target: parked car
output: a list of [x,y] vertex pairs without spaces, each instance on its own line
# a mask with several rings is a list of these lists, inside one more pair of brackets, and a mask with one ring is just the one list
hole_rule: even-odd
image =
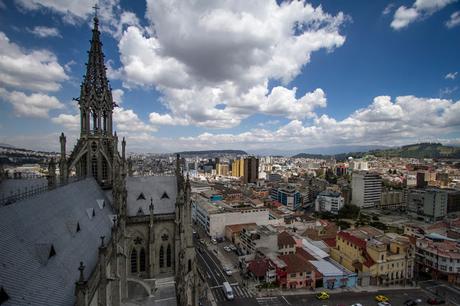
[[229,248],[231,247],[225,246],[224,246],[224,250],[228,252],[229,252],[233,251]]
[[420,303],[422,303],[422,300],[420,299],[408,299],[410,300],[406,300],[404,303],[405,306],[414,306]]
[[436,298],[429,298],[427,301],[428,304],[433,305],[438,305],[447,303],[444,301],[446,300]]
[[224,271],[227,276],[231,276],[232,274],[232,270],[229,268],[224,268]]
[[211,241],[212,244],[217,244],[217,240],[214,238],[212,238]]
[[381,306],[390,306],[392,305],[388,302],[380,302],[376,305]]
[[200,239],[200,243],[205,244],[205,240],[204,239]]
[[236,251],[237,250],[236,245],[235,247],[232,243],[232,245],[229,245],[229,247],[232,251]]
[[320,300],[325,300],[329,299],[330,295],[325,291],[322,291],[316,294],[316,298]]
[[358,303],[354,303],[356,304],[352,304],[351,306],[362,306],[362,304]]
[[383,295],[376,295],[375,298],[376,301],[379,302],[388,302],[389,300],[389,298]]
[[417,305],[417,302],[412,299],[408,299],[410,300],[406,300],[404,303],[405,306],[413,306]]

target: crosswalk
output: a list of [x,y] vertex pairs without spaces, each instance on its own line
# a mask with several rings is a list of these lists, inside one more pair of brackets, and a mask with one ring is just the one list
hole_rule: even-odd
[[[237,299],[250,298],[254,297],[254,294],[246,288],[242,288],[239,284],[231,284],[232,287],[234,295],[234,299]],[[226,297],[221,286],[218,286],[211,289],[217,303],[218,302],[225,301]]]
[[281,298],[282,297],[276,296],[274,297],[260,297],[256,298],[257,301],[259,305],[264,306],[282,306],[286,305],[286,301]]

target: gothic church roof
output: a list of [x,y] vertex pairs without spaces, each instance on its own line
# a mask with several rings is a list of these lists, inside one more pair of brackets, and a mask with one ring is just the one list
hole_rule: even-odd
[[[74,290],[79,277],[78,265],[82,260],[85,266],[84,275],[86,280],[94,269],[98,259],[98,248],[101,242],[100,236],[105,236],[105,242],[110,241],[113,211],[110,205],[100,205],[101,200],[107,200],[103,192],[93,178],[88,178],[41,194],[7,206],[0,206],[0,284],[9,296],[9,300],[3,305],[74,305],[75,301]],[[87,209],[94,209],[94,215],[88,216]]]
[[[147,176],[143,177],[127,177],[126,182],[126,186],[128,194],[127,197],[127,216],[135,216],[140,214],[145,215],[149,215],[149,211],[150,199],[152,199],[154,207],[154,214],[170,214],[175,213],[175,206],[177,194],[177,181],[175,176]],[[139,197],[142,193],[145,197]],[[165,192],[167,196],[164,196]]]

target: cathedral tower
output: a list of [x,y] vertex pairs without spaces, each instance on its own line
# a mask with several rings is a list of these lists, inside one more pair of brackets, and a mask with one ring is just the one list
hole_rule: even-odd
[[61,137],[61,150],[64,154],[61,158],[60,168],[61,178],[66,179],[69,175],[74,173],[78,177],[84,177],[93,176],[102,187],[107,188],[111,188],[113,184],[113,179],[114,175],[113,171],[114,159],[120,158],[117,152],[117,136],[113,134],[113,110],[116,105],[113,100],[111,89],[106,74],[106,68],[104,62],[104,55],[102,51],[102,44],[100,40],[99,21],[97,15],[94,18],[94,26],[92,32],[91,46],[88,55],[87,70],[81,85],[80,97],[74,100],[78,101],[80,112],[80,137],[69,158],[66,160],[65,151],[65,138],[63,134]]

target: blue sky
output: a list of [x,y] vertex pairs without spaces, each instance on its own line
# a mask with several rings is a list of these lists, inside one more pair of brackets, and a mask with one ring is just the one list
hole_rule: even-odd
[[[116,128],[119,135],[126,136],[129,151],[164,152],[195,149],[296,150],[320,147],[360,145],[398,145],[424,141],[438,141],[449,144],[460,144],[460,2],[452,0],[286,2],[261,0],[249,1],[134,1],[102,0],[99,14],[109,79],[120,107],[115,112]],[[79,127],[78,110],[71,98],[78,97],[91,35],[94,0],[77,1],[27,0],[3,1],[0,5],[0,142],[35,149],[57,149],[59,132],[65,131],[71,144],[78,136]]]

